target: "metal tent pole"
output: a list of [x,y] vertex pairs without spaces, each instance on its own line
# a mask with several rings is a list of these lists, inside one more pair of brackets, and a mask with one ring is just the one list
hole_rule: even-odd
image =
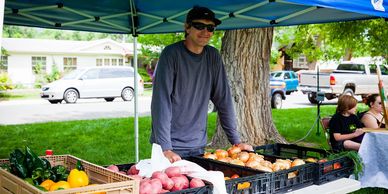
[[319,80],[320,74],[319,63],[317,66],[317,91],[316,95],[317,107],[317,130],[316,135],[320,136],[319,125],[320,125],[319,122],[321,118],[320,113],[320,109],[321,101],[317,100],[318,96],[320,92],[320,87],[319,83],[320,84]]
[[140,161],[139,160],[139,156],[138,133],[138,73],[137,52],[137,38],[135,35],[133,44],[134,48],[134,73],[134,84],[134,95],[135,93],[134,100],[134,122],[135,140],[135,148],[136,162]]
[[[1,50],[2,35],[3,27],[4,17],[4,13],[3,15],[4,11],[5,1],[1,0],[0,1],[0,12],[2,12],[0,15],[0,48]],[[1,51],[0,54],[1,56]]]

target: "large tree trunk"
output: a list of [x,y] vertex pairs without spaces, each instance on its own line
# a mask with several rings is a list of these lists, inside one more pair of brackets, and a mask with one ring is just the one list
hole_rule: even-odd
[[[285,142],[284,138],[279,134],[273,123],[270,102],[269,76],[270,70],[269,61],[273,35],[273,28],[262,28],[258,29],[250,29],[226,31],[222,41],[221,53],[230,82],[237,119],[238,128],[242,141],[254,145],[260,145],[275,142]],[[211,147],[224,148],[230,146],[225,134],[220,125],[218,119],[216,132],[213,137]]]

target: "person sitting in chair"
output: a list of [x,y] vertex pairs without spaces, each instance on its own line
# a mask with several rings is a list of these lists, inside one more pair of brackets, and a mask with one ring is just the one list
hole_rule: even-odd
[[383,109],[382,108],[382,102],[380,96],[377,94],[370,94],[366,99],[365,105],[369,106],[369,110],[363,114],[362,118],[361,116],[361,121],[367,129],[368,128],[385,128],[385,122],[383,118],[384,118],[382,114]]
[[329,124],[330,132],[330,139],[332,148],[334,152],[338,152],[344,150],[354,150],[358,151],[362,140],[361,136],[364,134],[363,129],[362,130],[363,125],[356,115],[355,115],[357,107],[357,100],[353,96],[345,95],[339,96],[336,112],[331,119]]

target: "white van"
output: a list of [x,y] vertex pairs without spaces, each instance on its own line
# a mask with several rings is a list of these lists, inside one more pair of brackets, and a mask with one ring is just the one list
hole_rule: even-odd
[[[116,97],[120,97],[125,101],[129,101],[133,99],[134,95],[134,69],[131,67],[92,67],[84,69],[78,69],[71,72],[61,79],[48,84],[42,87],[41,98],[46,99],[53,104],[59,103],[63,100],[67,103],[75,103],[77,99],[94,98],[103,98],[108,102],[113,101]],[[142,94],[144,90],[143,81],[138,73],[138,94]]]

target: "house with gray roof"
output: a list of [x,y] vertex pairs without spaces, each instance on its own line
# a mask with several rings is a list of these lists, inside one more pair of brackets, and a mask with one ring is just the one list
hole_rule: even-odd
[[133,46],[129,43],[120,43],[109,39],[105,39],[90,41],[49,40],[41,39],[9,38],[2,38],[2,47],[6,50],[6,55],[1,55],[0,71],[7,72],[12,81],[12,83],[27,86],[32,86],[36,78],[36,68],[39,68],[39,70],[50,74],[55,65],[60,72],[67,72],[79,68],[94,66],[128,66],[133,56]]

